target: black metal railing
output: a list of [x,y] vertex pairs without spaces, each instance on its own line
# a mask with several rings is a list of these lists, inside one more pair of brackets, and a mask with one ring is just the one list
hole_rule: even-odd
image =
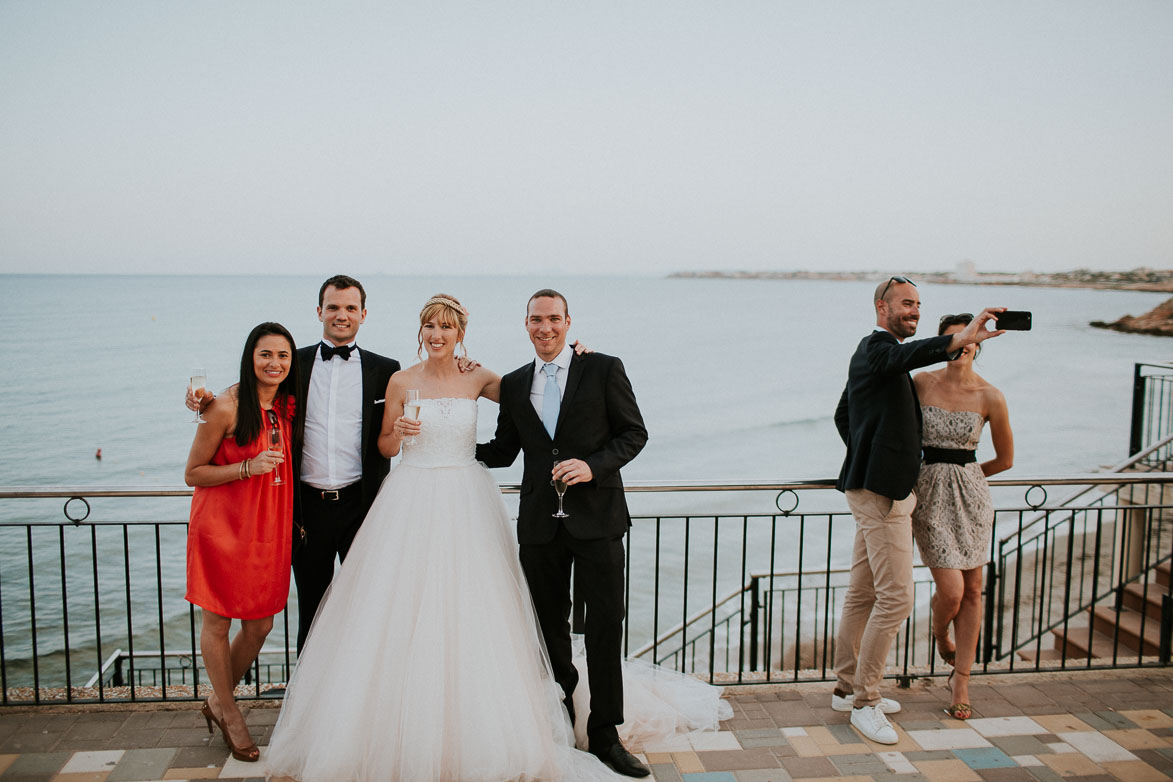
[[[628,538],[626,653],[718,681],[747,683],[831,679],[837,623],[846,586],[854,522],[828,480],[790,483],[637,483],[627,488],[633,494],[675,494],[639,500],[692,505],[775,502],[768,512],[636,516]],[[196,612],[183,599],[186,520],[130,519],[134,503],[174,501],[186,511],[188,490],[0,489],[0,703],[191,699],[201,681]],[[1025,488],[1027,502],[999,504],[986,587],[986,619],[981,660],[984,671],[1167,664],[1171,617],[1146,613],[1138,630],[1166,652],[1131,651],[1127,627],[1115,630],[1107,647],[1070,658],[1072,636],[1056,632],[1103,621],[1104,605],[1127,612],[1131,592],[1156,593],[1157,566],[1173,557],[1169,520],[1173,507],[1173,472],[1131,472],[1057,478],[993,479],[997,494]],[[932,583],[925,568],[916,572],[916,610],[904,625],[888,663],[901,680],[937,673],[931,652],[929,605]],[[292,662],[292,630],[284,613],[241,695],[258,698],[287,678]],[[1046,493],[1073,489],[1072,498],[1048,504]]]
[[[1142,362],[1134,365],[1129,446],[1129,456],[1151,449],[1154,444],[1168,437],[1173,429],[1173,363],[1160,363]],[[1146,462],[1150,466],[1158,466],[1167,462],[1173,455],[1169,446],[1151,453]]]

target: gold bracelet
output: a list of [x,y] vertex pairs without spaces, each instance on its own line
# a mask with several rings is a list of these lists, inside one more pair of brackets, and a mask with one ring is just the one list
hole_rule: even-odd
[[246,479],[250,479],[252,477],[251,468],[251,459],[245,460],[245,475]]
[[244,480],[244,460],[238,466],[238,480]]

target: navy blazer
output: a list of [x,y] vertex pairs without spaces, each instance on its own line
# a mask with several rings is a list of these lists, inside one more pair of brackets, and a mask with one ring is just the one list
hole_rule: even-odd
[[[369,508],[390,468],[390,461],[379,453],[377,440],[382,427],[385,404],[384,396],[390,377],[401,368],[399,362],[359,347],[362,370],[362,421],[361,440],[362,468],[361,487],[364,512]],[[305,405],[308,400],[311,375],[317,360],[318,343],[298,349],[297,358],[299,365],[299,405]],[[295,494],[294,518],[299,518],[300,494],[301,485],[299,480]],[[294,455],[294,476],[300,478],[301,452]]]
[[922,444],[922,422],[919,401],[909,371],[956,357],[946,352],[953,335],[941,336],[901,343],[888,331],[876,330],[860,342],[850,361],[848,379],[835,413],[835,424],[848,450],[836,486],[838,490],[866,489],[894,500],[901,500],[909,495],[919,474]]
[[554,461],[578,458],[589,464],[594,480],[569,486],[564,498],[564,508],[570,517],[562,520],[571,536],[586,541],[623,535],[631,524],[619,470],[639,453],[649,437],[621,359],[599,353],[572,355],[554,438],[550,437],[530,399],[535,367],[533,360],[501,378],[500,408],[496,431],[491,442],[477,445],[476,458],[490,467],[508,467],[523,451],[524,467],[519,506],[518,533],[519,543],[534,544],[552,541],[557,530],[557,520],[551,518],[558,504],[550,476]]

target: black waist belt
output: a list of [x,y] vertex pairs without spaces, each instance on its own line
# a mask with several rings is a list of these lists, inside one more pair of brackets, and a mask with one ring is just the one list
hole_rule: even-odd
[[336,490],[324,490],[305,484],[303,490],[303,498],[332,502],[336,502],[350,499],[361,496],[361,480]]
[[952,449],[923,446],[923,460],[925,464],[942,463],[948,463],[962,465],[976,462],[976,451],[968,449]]

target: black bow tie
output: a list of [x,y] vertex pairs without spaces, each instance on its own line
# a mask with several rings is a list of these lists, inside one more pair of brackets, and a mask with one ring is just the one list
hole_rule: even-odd
[[348,360],[352,351],[356,349],[356,346],[346,345],[335,347],[322,342],[321,347],[321,359],[324,361],[329,361],[336,355],[340,357],[344,360]]

